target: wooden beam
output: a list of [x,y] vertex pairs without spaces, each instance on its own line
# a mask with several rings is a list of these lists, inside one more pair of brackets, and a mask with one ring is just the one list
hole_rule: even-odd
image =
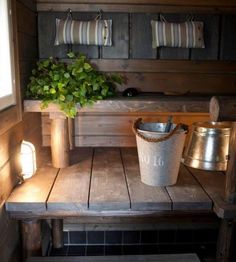
[[[154,94],[150,95],[141,95],[136,97],[130,98],[126,98],[121,96],[111,99],[103,100],[96,102],[93,106],[89,106],[81,108],[78,105],[78,112],[110,113],[113,112],[121,113],[140,112],[182,112],[187,113],[196,112],[207,113],[209,109],[209,97],[205,96],[160,96]],[[41,101],[37,100],[24,100],[24,108],[25,112],[60,112],[58,106],[54,104],[50,104],[49,107],[43,110],[41,108]]]

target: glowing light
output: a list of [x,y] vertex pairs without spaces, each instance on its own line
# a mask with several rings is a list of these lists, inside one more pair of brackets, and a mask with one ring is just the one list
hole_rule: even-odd
[[36,159],[35,148],[33,144],[29,142],[25,141],[23,141],[21,145],[20,159],[21,159],[22,174],[24,179],[27,179],[33,176],[36,171]]

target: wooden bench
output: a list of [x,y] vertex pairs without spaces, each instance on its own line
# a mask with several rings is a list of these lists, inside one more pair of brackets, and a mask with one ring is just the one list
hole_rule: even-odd
[[200,261],[196,254],[169,254],[167,255],[138,255],[116,256],[101,256],[83,257],[79,256],[71,257],[32,257],[27,260],[27,262],[121,262],[174,262],[200,262]]

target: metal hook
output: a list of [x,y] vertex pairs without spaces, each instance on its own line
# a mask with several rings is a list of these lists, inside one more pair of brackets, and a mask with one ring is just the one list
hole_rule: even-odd
[[72,11],[69,7],[67,10],[67,18],[72,18]]
[[98,10],[98,14],[95,19],[95,20],[99,20],[103,18],[103,10],[101,9]]

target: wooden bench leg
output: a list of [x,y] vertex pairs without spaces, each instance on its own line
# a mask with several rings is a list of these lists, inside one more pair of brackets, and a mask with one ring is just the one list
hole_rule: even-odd
[[22,251],[23,261],[26,261],[28,257],[35,256],[41,256],[42,254],[41,232],[41,221],[39,220],[25,220],[21,221],[21,226],[22,246]]
[[221,221],[218,239],[217,246],[217,262],[231,262],[233,261],[232,254],[233,248],[232,243],[233,245],[233,240],[234,224],[232,220],[222,219]]
[[53,248],[62,248],[64,243],[63,242],[63,220],[61,219],[53,219],[52,222],[52,240]]

